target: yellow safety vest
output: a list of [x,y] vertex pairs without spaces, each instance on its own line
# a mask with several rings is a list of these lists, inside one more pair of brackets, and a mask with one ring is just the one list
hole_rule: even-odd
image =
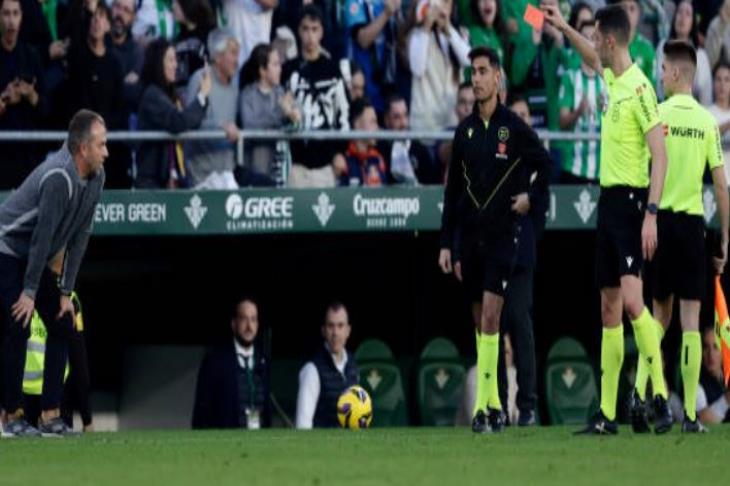
[[[42,393],[47,331],[45,326],[38,313],[34,310],[30,325],[30,337],[27,342],[26,358],[23,382],[23,393],[30,395],[41,395]],[[75,292],[70,295],[76,309],[76,319],[74,325],[75,329],[79,332],[83,332],[83,318],[80,301]],[[64,382],[68,378],[69,372],[69,365],[67,363],[64,375]]]

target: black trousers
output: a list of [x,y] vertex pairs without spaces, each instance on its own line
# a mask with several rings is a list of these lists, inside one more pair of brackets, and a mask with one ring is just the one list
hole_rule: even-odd
[[89,396],[90,384],[90,376],[87,351],[85,339],[83,332],[73,331],[69,341],[69,355],[68,355],[70,371],[68,379],[64,388],[63,398],[61,408],[61,415],[63,419],[69,427],[73,427],[73,415],[74,409],[78,411],[81,417],[83,426],[89,426],[92,422],[92,416]]
[[[517,408],[521,411],[536,411],[537,404],[536,381],[536,366],[535,345],[532,316],[533,294],[533,280],[534,270],[516,266],[506,290],[504,305],[501,316],[500,331],[502,337],[509,333],[512,345],[514,362],[517,370],[517,377],[518,391],[516,399]],[[508,390],[506,369],[504,355],[504,340],[500,345],[500,354],[498,364],[499,387],[500,399],[506,411]]]
[[[3,407],[6,412],[13,413],[23,406],[22,385],[25,364],[27,341],[30,334],[30,325],[23,327],[22,323],[15,321],[12,316],[12,307],[21,295],[27,261],[0,253],[0,308],[2,312],[4,335],[2,346]],[[60,309],[60,292],[55,275],[49,269],[44,269],[36,295],[35,308],[47,328],[47,337],[45,357],[44,382],[41,403],[42,410],[60,409],[63,387],[63,376],[68,354],[68,340],[73,328],[73,318],[67,313],[60,320],[56,318]]]

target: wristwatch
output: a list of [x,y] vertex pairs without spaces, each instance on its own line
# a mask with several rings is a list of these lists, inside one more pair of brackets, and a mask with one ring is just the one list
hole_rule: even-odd
[[647,206],[647,212],[652,215],[657,215],[658,211],[658,208],[656,204],[654,203],[649,203]]

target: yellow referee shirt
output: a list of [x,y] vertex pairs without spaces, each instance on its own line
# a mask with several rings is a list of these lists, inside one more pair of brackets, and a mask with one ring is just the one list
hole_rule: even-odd
[[603,74],[607,90],[608,98],[602,114],[601,127],[600,187],[625,186],[644,188],[649,186],[649,172],[648,163],[650,154],[645,138],[646,133],[660,123],[655,92],[651,84],[637,64],[634,64],[619,77],[615,77],[611,69],[605,69]]
[[702,199],[703,176],[706,164],[712,169],[723,166],[723,157],[718,126],[714,117],[690,95],[680,94],[673,96],[659,106],[660,117],[664,128],[668,163],[664,187],[660,203],[660,209],[700,216],[704,214]]

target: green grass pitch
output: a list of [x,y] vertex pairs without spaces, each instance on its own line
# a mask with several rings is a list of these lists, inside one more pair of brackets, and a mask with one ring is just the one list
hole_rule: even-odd
[[40,484],[53,486],[91,484],[103,486],[148,484],[157,485],[347,485],[412,484],[422,486],[512,484],[668,484],[728,484],[728,465],[730,461],[730,426],[715,426],[708,435],[683,437],[676,428],[666,436],[634,435],[624,426],[617,437],[574,437],[568,427],[550,427],[523,429],[511,428],[501,435],[474,435],[465,428],[439,428],[375,429],[367,431],[310,431],[274,430],[250,432],[240,431],[99,433],[71,439],[0,440],[0,484],[4,486]]

